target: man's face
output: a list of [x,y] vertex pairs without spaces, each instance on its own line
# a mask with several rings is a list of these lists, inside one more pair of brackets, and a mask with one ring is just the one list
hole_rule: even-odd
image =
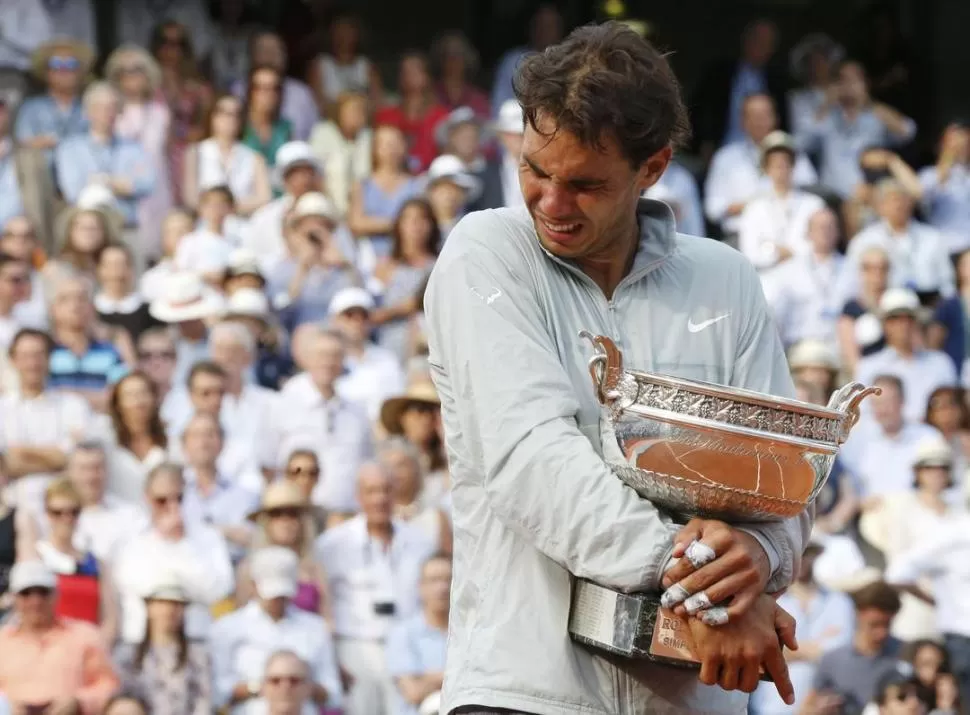
[[912,216],[914,207],[912,199],[901,190],[890,189],[885,192],[880,201],[880,213],[883,218],[892,225],[897,226],[904,226],[908,223]]
[[274,34],[264,34],[255,40],[252,53],[252,66],[264,65],[272,67],[281,74],[286,71],[287,57],[285,48],[279,37]]
[[363,513],[369,523],[383,525],[390,521],[393,503],[392,483],[390,477],[372,466],[367,466],[361,471],[358,481],[359,502]]
[[442,613],[447,612],[450,604],[450,589],[452,577],[452,567],[450,562],[443,558],[436,558],[425,564],[422,573],[420,587],[420,595],[423,605],[436,612]]
[[31,587],[17,594],[15,598],[16,611],[25,626],[32,628],[40,628],[52,623],[54,616],[54,595],[51,590],[38,587]]
[[319,184],[319,177],[314,168],[308,165],[297,165],[287,170],[284,179],[284,183],[287,193],[296,198],[298,198],[303,195],[318,188]]
[[350,342],[357,344],[364,342],[369,336],[371,328],[368,311],[360,307],[352,307],[336,316],[334,320],[334,325],[346,338]]
[[[633,227],[638,197],[657,180],[669,161],[670,149],[659,152],[636,171],[632,168],[613,138],[604,138],[601,150],[583,145],[573,134],[556,130],[552,120],[540,115],[538,122],[540,133],[527,123],[523,139],[520,182],[525,202],[531,214],[539,240],[547,251],[561,258],[609,262],[615,261],[616,246]],[[667,158],[654,161],[665,152]]]
[[192,381],[189,390],[191,403],[197,412],[215,416],[219,415],[222,401],[226,388],[224,378],[218,375],[207,373],[197,373]]
[[6,262],[0,269],[0,300],[10,306],[30,298],[31,292],[30,271],[28,265],[21,260]]
[[777,34],[774,26],[767,22],[760,22],[750,29],[745,39],[743,49],[744,59],[750,64],[756,67],[761,67],[768,63],[775,53],[777,42]]
[[99,503],[104,496],[106,480],[106,468],[104,455],[100,450],[86,449],[77,451],[71,456],[68,467],[69,479],[85,501],[89,503]]
[[841,102],[847,105],[856,106],[865,102],[868,96],[868,90],[866,77],[861,65],[854,63],[846,63],[840,68],[838,76],[838,96]]
[[866,608],[856,611],[856,630],[861,639],[873,649],[881,649],[888,640],[890,633],[890,628],[893,618],[893,614],[874,608]]
[[146,373],[157,386],[169,386],[174,370],[177,356],[175,344],[166,336],[158,335],[145,335],[138,341],[138,368]]
[[341,344],[329,336],[318,336],[308,347],[306,354],[307,365],[306,369],[315,384],[319,386],[332,386],[334,382],[343,372],[344,352]]
[[287,656],[280,656],[271,660],[267,667],[264,677],[264,686],[263,695],[267,701],[269,713],[284,713],[291,714],[299,713],[302,706],[309,698],[310,686],[305,667],[297,659]]
[[472,122],[467,122],[455,126],[451,131],[449,137],[449,141],[451,152],[456,155],[464,161],[471,161],[479,154],[481,142],[481,133],[477,124]]
[[190,421],[183,435],[185,453],[188,463],[196,466],[210,468],[214,465],[223,447],[221,433],[214,419],[207,415],[205,416],[198,416]]
[[108,93],[101,93],[90,100],[87,105],[86,112],[92,128],[102,133],[112,132],[118,112],[118,103],[116,97]]
[[3,233],[0,237],[0,251],[24,261],[31,262],[36,246],[36,235],[27,217],[19,216],[9,220],[4,227]]
[[55,297],[52,312],[55,323],[68,329],[75,330],[86,330],[90,327],[93,320],[94,312],[90,296],[86,287],[83,283],[76,281],[60,288]]
[[44,383],[48,375],[48,365],[49,357],[47,344],[40,337],[27,336],[20,339],[12,353],[11,359],[14,366],[22,383],[36,387]]
[[882,425],[896,424],[901,420],[902,398],[899,392],[893,384],[883,382],[877,385],[882,389],[882,393],[878,395],[874,395],[871,401],[872,405],[874,418]]
[[61,93],[75,93],[80,86],[81,76],[81,64],[79,58],[71,53],[65,47],[48,59],[46,79],[48,87],[52,90]]
[[163,475],[155,478],[147,492],[147,498],[150,508],[152,523],[157,526],[162,521],[176,517],[181,514],[181,509],[184,496],[184,491],[181,482],[173,476]]
[[912,315],[906,313],[902,314],[891,315],[883,320],[883,329],[886,341],[889,346],[896,348],[911,349],[913,344],[915,328],[915,321]]
[[756,144],[760,144],[766,136],[777,128],[777,117],[773,102],[768,96],[756,95],[747,99],[744,104],[742,121],[744,131]]
[[818,211],[810,218],[808,226],[808,239],[814,249],[822,255],[833,251],[838,241],[839,231],[838,219],[832,211],[826,208]]
[[213,361],[229,374],[239,376],[248,368],[251,362],[251,357],[244,346],[224,335],[220,339],[211,341],[210,346],[210,352]]
[[212,226],[219,227],[232,212],[232,205],[227,196],[221,191],[208,191],[200,198],[199,211],[200,218]]

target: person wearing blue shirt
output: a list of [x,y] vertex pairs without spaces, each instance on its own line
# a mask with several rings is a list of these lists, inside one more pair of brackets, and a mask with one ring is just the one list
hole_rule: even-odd
[[530,25],[530,47],[516,47],[509,50],[502,56],[496,69],[491,96],[492,111],[496,116],[503,103],[509,99],[513,99],[512,80],[519,62],[531,51],[541,51],[547,47],[560,41],[563,35],[563,18],[555,3],[547,3],[538,8],[532,18]]
[[83,104],[90,124],[88,133],[68,138],[57,146],[55,154],[55,168],[58,184],[65,199],[73,204],[87,186],[98,184],[107,186],[114,194],[128,229],[136,228],[136,209],[139,200],[149,195],[155,187],[156,177],[151,158],[140,144],[115,136],[114,126],[121,100],[115,89],[108,83],[96,82],[85,91]]
[[397,691],[393,715],[416,715],[429,711],[430,701],[442,687],[444,671],[450,603],[450,588],[452,573],[451,557],[446,554],[440,553],[429,557],[422,567],[420,586],[421,612],[394,625],[387,635],[386,654],[388,674],[394,679]]
[[16,160],[16,148],[9,134],[9,123],[11,111],[6,97],[0,96],[0,231],[9,220],[24,213],[24,208],[18,182]]

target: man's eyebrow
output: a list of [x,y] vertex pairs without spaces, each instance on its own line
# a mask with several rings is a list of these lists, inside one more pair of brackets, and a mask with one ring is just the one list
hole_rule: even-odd
[[[584,188],[589,188],[599,186],[606,183],[608,179],[597,177],[578,177],[567,180],[567,183],[575,187]],[[523,154],[522,159],[530,168],[535,173],[541,177],[547,177],[548,173],[541,168],[531,159]]]

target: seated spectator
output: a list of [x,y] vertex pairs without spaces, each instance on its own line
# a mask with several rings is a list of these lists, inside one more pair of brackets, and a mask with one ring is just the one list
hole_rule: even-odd
[[124,691],[136,695],[151,704],[151,713],[166,713],[170,715],[209,715],[213,712],[211,663],[205,643],[189,640],[186,634],[185,612],[190,600],[176,577],[164,572],[154,577],[145,591],[145,605],[146,623],[144,639],[139,644],[123,644],[117,650],[115,658]]
[[[844,303],[837,327],[842,364],[853,374],[860,358],[881,351],[885,346],[885,340],[878,317],[879,303],[888,286],[888,279],[890,268],[889,254],[883,249],[878,247],[872,247],[860,253],[857,265],[843,265],[843,272],[849,270],[859,270],[859,289],[855,297]],[[836,298],[841,301],[841,295]]]
[[254,66],[250,71],[247,83],[247,94],[244,105],[245,114],[241,139],[242,144],[258,153],[271,169],[274,165],[276,155],[281,146],[295,138],[290,121],[281,116],[283,77],[275,68],[267,66]]
[[226,542],[216,530],[199,522],[186,520],[182,505],[185,492],[185,481],[180,467],[166,462],[152,470],[146,483],[146,498],[149,505],[151,521],[148,528],[128,540],[120,550],[112,567],[121,604],[121,641],[134,646],[144,641],[146,619],[143,587],[158,573],[168,570],[175,574],[191,603],[186,610],[186,635],[190,638],[206,638],[211,624],[210,607],[230,594],[233,588],[232,567]]
[[0,229],[0,252],[18,258],[30,267],[30,298],[14,307],[19,318],[35,327],[47,325],[47,303],[42,273],[38,268],[45,260],[44,251],[39,247],[37,232],[32,222],[26,216],[17,216],[7,221]]
[[443,241],[471,205],[475,203],[481,193],[481,181],[475,174],[471,173],[464,162],[455,155],[447,154],[437,157],[433,160],[425,176],[425,194],[431,207]]
[[127,339],[123,342],[132,348],[131,352],[124,357],[129,364],[135,363],[134,345],[145,330],[159,326],[159,322],[150,315],[148,303],[142,295],[136,291],[133,260],[129,249],[123,245],[109,245],[102,250],[98,259],[97,276],[99,290],[94,297],[94,304],[99,322],[125,332]]
[[484,118],[492,117],[489,97],[485,92],[474,85],[473,81],[480,67],[480,55],[465,35],[461,31],[453,30],[440,34],[431,48],[431,59],[436,79],[435,92],[438,103],[447,109],[452,110],[462,107],[468,107],[478,116]]
[[[331,604],[327,589],[326,577],[313,552],[313,544],[318,532],[315,527],[308,495],[291,480],[279,480],[270,484],[264,491],[259,509],[249,514],[249,520],[258,524],[253,543],[256,547],[273,546],[286,548],[295,552],[299,558],[299,578],[298,589],[292,600],[293,606],[332,621]],[[250,601],[255,591],[248,558],[239,564],[237,572],[235,601],[240,608]]]
[[965,700],[959,690],[959,686],[956,677],[950,672],[941,672],[938,676],[935,683],[935,708],[931,711],[931,715],[958,715],[963,712],[962,704]]
[[166,459],[168,440],[160,415],[160,403],[157,389],[146,373],[135,371],[121,378],[112,388],[108,402],[108,415],[110,419],[111,448],[107,458],[110,469],[110,492],[117,498],[130,504],[143,505],[144,485],[149,472]]
[[[420,181],[409,173],[407,167],[407,134],[399,126],[390,124],[377,124],[374,131],[373,144],[373,162],[371,175],[352,188],[347,219],[348,227],[357,239],[369,239],[370,247],[377,259],[387,256],[391,250],[393,222],[405,203],[421,191]],[[427,166],[431,163],[433,156],[428,159]],[[361,267],[366,272],[366,266]]]
[[859,164],[862,174],[862,182],[856,185],[852,195],[842,202],[842,214],[847,230],[847,235],[854,236],[880,220],[878,185],[887,180],[895,180],[914,202],[920,199],[922,190],[918,176],[908,164],[898,155],[879,146],[864,148],[859,155]]
[[316,125],[310,138],[310,144],[324,169],[326,179],[327,193],[342,218],[348,214],[351,188],[359,182],[363,182],[371,173],[371,159],[374,134],[368,124],[368,101],[365,95],[352,92],[346,92],[336,97],[332,120],[325,120]]
[[404,134],[409,151],[407,155],[407,168],[414,173],[424,172],[437,154],[435,136],[436,126],[448,115],[448,110],[437,103],[426,58],[422,53],[408,52],[400,57],[398,83],[399,103],[395,106],[387,106],[377,111],[374,122],[375,126],[390,125],[397,127]]
[[195,218],[189,211],[179,208],[171,210],[162,223],[162,255],[160,259],[154,266],[143,273],[139,281],[139,293],[150,303],[164,296],[165,290],[165,285],[177,272],[174,263],[174,256],[181,239],[193,231],[195,227]]
[[[488,160],[481,174],[482,184],[482,193],[472,210],[479,210],[504,207],[524,206],[518,177],[524,122],[522,108],[518,101],[513,98],[505,102],[499,109],[498,116],[493,126],[501,149],[499,156]],[[669,167],[664,176],[670,173]]]
[[822,405],[826,403],[838,385],[839,367],[838,360],[830,346],[822,341],[811,339],[807,339],[794,344],[788,354],[789,367],[796,385],[807,385],[811,388],[818,390]]
[[811,690],[805,700],[805,708],[817,707],[823,701],[842,707],[844,712],[861,712],[868,702],[879,695],[878,685],[884,676],[902,673],[903,664],[900,659],[900,644],[890,636],[890,623],[900,608],[899,595],[884,582],[875,582],[851,594],[855,609],[855,627],[851,642],[823,654],[817,663]]
[[0,689],[10,701],[15,711],[42,710],[58,713],[79,713],[83,715],[99,715],[104,704],[119,685],[119,680],[112,667],[108,652],[95,626],[88,623],[61,618],[55,615],[57,579],[54,573],[41,561],[25,561],[16,565],[10,573],[10,591],[15,594],[15,607],[18,619],[0,628],[0,652],[18,656],[0,658]]
[[231,233],[232,227],[230,220],[235,204],[233,196],[225,185],[203,187],[199,199],[199,226],[193,231],[181,237],[178,241],[172,261],[174,269],[179,272],[196,274],[212,287],[217,288],[221,287],[233,248],[238,238]]
[[45,328],[45,325],[30,324],[23,319],[23,312],[16,309],[29,299],[32,290],[31,281],[31,270],[29,265],[21,259],[4,253],[0,253],[0,349],[9,349],[12,339],[21,328],[26,327]]
[[306,662],[292,651],[280,650],[271,655],[266,663],[262,682],[261,699],[266,715],[301,715],[313,707],[310,672]]
[[304,448],[296,448],[289,454],[279,476],[281,480],[289,482],[296,486],[309,506],[308,511],[314,526],[314,538],[331,525],[344,521],[352,515],[345,514],[328,514],[325,508],[312,504],[312,496],[322,475],[319,460],[316,454],[312,449]]
[[433,474],[447,467],[442,441],[436,430],[436,422],[440,414],[440,400],[434,387],[430,380],[414,380],[403,394],[390,399],[382,407],[380,417],[381,424],[388,435],[401,435],[415,446],[420,452],[422,466],[430,478],[441,477]]
[[[891,673],[882,678],[878,684],[875,695],[872,702],[876,705],[878,715],[921,715],[925,710],[925,706],[919,696],[919,685],[914,679],[895,673]],[[868,715],[868,707],[865,715]]]
[[330,303],[329,310],[331,325],[344,336],[346,343],[346,373],[338,379],[337,391],[345,399],[366,405],[371,421],[378,419],[381,406],[385,400],[404,391],[405,385],[404,376],[397,354],[378,346],[370,340],[373,330],[371,315],[376,309],[374,298],[362,288],[348,287],[337,293]]
[[[704,206],[707,217],[711,222],[720,226],[722,232],[727,236],[736,235],[740,227],[740,217],[747,204],[753,199],[770,188],[772,181],[760,170],[762,142],[777,128],[778,123],[774,102],[770,96],[763,94],[753,94],[745,98],[742,111],[745,139],[724,145],[714,154],[704,186]],[[799,152],[795,157],[792,178],[793,186],[798,187],[815,184],[818,178],[809,160]]]
[[393,518],[393,494],[390,476],[380,464],[367,463],[360,468],[358,479],[358,498],[362,514],[327,530],[316,541],[317,554],[326,572],[334,602],[334,632],[337,638],[337,654],[342,667],[357,681],[380,685],[382,705],[367,709],[355,700],[357,692],[350,693],[350,704],[357,713],[393,713],[396,691],[386,666],[383,640],[394,625],[420,612],[419,585],[422,565],[433,552],[433,544],[418,527]]
[[970,483],[967,472],[970,461],[970,405],[966,402],[966,391],[962,387],[949,386],[938,388],[931,393],[927,406],[925,422],[938,430],[951,448],[953,456],[953,475],[956,489],[954,491],[970,497]]
[[486,161],[485,153],[491,138],[486,132],[485,115],[476,113],[470,106],[459,106],[451,111],[436,127],[436,139],[440,155],[453,155],[461,161],[466,171],[478,177],[483,172]]
[[934,309],[927,331],[927,347],[945,352],[953,362],[958,374],[962,376],[968,355],[967,346],[967,311],[963,304],[970,294],[970,248],[954,257],[957,294],[938,302]]
[[[229,288],[224,290],[228,296],[224,321],[239,325],[250,334],[251,340],[241,343],[243,337],[239,335],[238,340],[245,352],[247,361],[243,371],[246,385],[256,385],[271,392],[278,390],[282,382],[292,375],[294,367],[288,351],[287,335],[283,326],[276,320],[265,292],[265,281],[254,261],[251,268],[244,266],[230,267],[230,276],[235,271],[244,271],[227,281]],[[247,284],[260,287],[234,287]],[[256,271],[255,275],[246,271]]]
[[[110,386],[124,375],[128,370],[118,350],[110,343],[95,338],[95,314],[91,285],[84,278],[70,278],[58,284],[52,294],[51,322],[53,345],[50,361],[50,384],[52,388],[71,391],[85,399],[94,411],[106,412]],[[116,339],[126,339],[127,335],[116,335]]]
[[197,144],[190,145],[185,156],[185,173],[182,185],[182,201],[186,206],[194,209],[198,207],[200,196],[200,187],[224,185],[228,187],[237,202],[235,210],[240,216],[248,217],[272,199],[272,190],[269,171],[269,162],[255,150],[239,141],[243,124],[243,103],[233,95],[222,95],[216,98],[205,124],[205,138]]
[[848,270],[845,275],[846,281],[839,288],[840,297],[848,300],[856,296],[858,288],[858,267],[863,253],[873,247],[882,248],[890,258],[889,288],[909,288],[920,294],[950,296],[955,292],[954,269],[941,238],[936,230],[913,219],[914,202],[896,180],[885,180],[878,185],[879,209],[882,221],[863,230],[850,241],[847,256]]
[[219,707],[228,707],[233,714],[249,713],[262,691],[261,676],[271,655],[283,647],[291,649],[307,662],[312,673],[311,697],[316,707],[339,707],[342,700],[341,686],[332,637],[324,618],[295,607],[292,602],[298,591],[299,558],[291,549],[269,546],[254,552],[250,562],[250,572],[254,581],[256,597],[242,608],[219,619],[213,627],[210,639],[214,670],[215,702]]
[[960,122],[951,122],[944,130],[940,139],[939,152],[936,164],[923,169],[918,173],[922,191],[922,205],[927,223],[941,232],[950,254],[954,255],[970,249],[970,201],[967,197],[967,191],[970,184],[970,127]]
[[444,496],[438,483],[425,484],[424,473],[420,458],[420,453],[413,444],[401,437],[393,437],[378,446],[377,459],[392,478],[394,498],[394,513],[395,517],[419,527],[433,544],[436,551],[451,553],[452,543],[451,522],[444,510],[439,507]]
[[170,329],[166,327],[148,329],[139,339],[136,344],[137,354],[137,369],[144,373],[150,380],[157,394],[160,405],[167,397],[172,387],[172,378],[175,370],[177,355],[175,339]]
[[76,203],[84,187],[95,184],[107,186],[115,196],[125,221],[125,240],[136,256],[141,267],[143,257],[138,237],[138,224],[137,209],[140,200],[152,194],[157,180],[150,156],[138,143],[117,136],[115,124],[120,108],[120,99],[116,90],[108,83],[94,83],[85,91],[84,102],[85,110],[90,121],[89,133],[73,136],[58,145],[55,156],[55,169],[61,192],[70,203]]
[[948,657],[945,648],[939,643],[933,640],[921,639],[908,644],[906,650],[907,656],[906,661],[912,666],[913,678],[916,682],[920,697],[927,709],[932,709],[936,699],[936,683],[941,673],[949,673]]
[[814,122],[805,128],[805,149],[821,155],[821,183],[844,199],[849,197],[863,178],[858,159],[863,150],[870,147],[899,146],[911,140],[916,132],[915,122],[887,105],[872,101],[865,71],[860,62],[848,60],[841,63],[836,73],[836,80],[825,102],[817,111]]
[[868,385],[879,375],[895,375],[902,381],[905,397],[904,415],[909,421],[920,421],[924,416],[930,394],[938,387],[958,385],[958,376],[951,360],[943,352],[922,349],[918,344],[916,317],[920,302],[914,292],[904,289],[892,289],[884,293],[880,301],[880,315],[887,347],[882,350],[859,360],[854,378]]
[[328,51],[311,61],[307,76],[307,84],[314,93],[321,117],[339,115],[338,107],[342,96],[353,93],[372,102],[374,106],[381,107],[383,91],[381,76],[376,66],[362,51],[362,30],[360,20],[356,15],[338,10],[330,22]]
[[0,228],[4,228],[11,219],[23,215],[25,210],[18,175],[17,147],[10,135],[10,125],[14,107],[10,106],[10,99],[0,94],[0,162],[0,224]]
[[24,328],[12,340],[9,353],[19,381],[19,391],[0,397],[0,450],[3,454],[3,467],[6,476],[13,481],[11,492],[17,508],[36,515],[43,511],[43,496],[48,483],[67,465],[67,457],[76,442],[83,441],[93,419],[87,403],[76,395],[53,389],[49,383],[49,366],[52,344],[47,334]]
[[402,206],[391,229],[392,242],[390,254],[379,262],[374,272],[375,288],[379,284],[381,291],[381,304],[371,313],[371,320],[378,329],[377,342],[381,347],[390,351],[403,361],[408,347],[409,321],[419,310],[420,295],[437,257],[441,239],[441,234],[430,204],[423,199],[411,199]]
[[42,273],[44,278],[46,294],[51,295],[56,284],[73,275],[80,275],[94,281],[101,252],[109,245],[117,245],[121,243],[121,237],[117,230],[117,226],[108,211],[95,209],[81,209],[77,207],[71,207],[59,214],[56,221],[57,246],[56,251],[44,265]]
[[441,690],[443,682],[450,601],[450,590],[452,571],[450,555],[436,554],[427,559],[422,567],[420,584],[421,612],[393,626],[388,634],[387,649],[388,672],[394,678],[397,691],[394,715],[417,715],[419,706],[424,711],[424,702]]

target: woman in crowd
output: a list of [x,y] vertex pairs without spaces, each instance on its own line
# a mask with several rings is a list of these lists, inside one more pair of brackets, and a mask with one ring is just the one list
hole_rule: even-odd
[[256,66],[249,73],[244,114],[244,127],[242,143],[259,154],[270,167],[274,166],[277,150],[292,138],[292,127],[289,120],[281,116],[283,78],[275,68],[267,66]]
[[942,300],[935,308],[927,333],[927,347],[943,351],[953,360],[958,375],[962,375],[968,354],[968,338],[970,338],[970,249],[958,254],[955,259],[957,294]]
[[[98,291],[95,296],[94,301],[99,320],[106,325],[125,331],[129,338],[128,344],[133,345],[144,331],[160,324],[149,314],[149,305],[142,295],[135,290],[135,280],[132,256],[128,247],[120,244],[105,247],[98,259],[97,271]],[[129,364],[134,364],[136,357],[132,354],[123,356]]]
[[158,179],[150,196],[140,201],[138,205],[139,236],[142,243],[142,253],[150,257],[157,257],[161,244],[160,223],[172,206],[171,182],[168,176],[168,152],[171,126],[171,112],[164,101],[160,101],[161,69],[148,52],[137,46],[125,45],[112,52],[107,61],[105,69],[106,78],[117,88],[122,98],[122,109],[116,121],[117,136],[139,142],[151,159]]
[[440,483],[426,484],[421,463],[421,454],[410,441],[401,437],[392,437],[379,447],[378,458],[392,476],[395,503],[394,514],[398,518],[411,523],[424,531],[434,545],[437,552],[451,553],[452,545],[451,523],[446,514],[438,505],[444,495],[440,493]]
[[139,371],[134,371],[125,376],[112,387],[108,405],[108,414],[110,421],[110,430],[114,447],[109,454],[109,464],[110,492],[132,503],[140,504],[144,497],[145,482],[150,471],[165,460],[167,447],[166,433],[159,414],[160,406],[156,386],[147,375]]
[[117,637],[119,625],[118,603],[113,590],[111,578],[104,565],[89,551],[77,547],[75,543],[79,517],[82,509],[80,496],[71,482],[65,477],[52,482],[46,489],[44,501],[44,520],[47,528],[37,530],[46,534],[35,543],[36,554],[58,577],[56,614],[61,617],[82,620],[99,626],[105,644],[110,647]]
[[[297,593],[291,601],[296,607],[329,618],[330,608],[324,572],[313,554],[313,544],[316,535],[308,503],[302,491],[293,481],[279,480],[269,485],[264,493],[260,508],[249,517],[260,526],[252,550],[268,546],[280,546],[294,551],[300,557],[300,580]],[[248,603],[254,593],[254,587],[247,559],[240,563],[237,573],[236,605],[240,607]]]
[[191,211],[181,208],[176,208],[169,212],[162,224],[162,256],[158,263],[143,273],[139,282],[139,289],[142,296],[149,302],[160,299],[164,296],[167,283],[177,271],[174,262],[174,256],[181,239],[193,231],[195,226],[195,216]]
[[324,169],[327,192],[341,216],[346,215],[349,207],[351,189],[356,183],[364,181],[370,175],[373,140],[372,130],[368,126],[368,110],[367,97],[362,93],[344,92],[337,97],[333,110],[333,119],[320,122],[316,125],[310,138],[310,144]]
[[422,468],[427,476],[425,488],[432,494],[442,493],[441,487],[435,483],[442,478],[447,466],[443,442],[436,425],[440,414],[440,401],[432,383],[427,380],[418,380],[412,382],[404,395],[387,400],[381,408],[380,418],[381,424],[387,434],[402,436],[418,450]]
[[185,629],[185,609],[188,599],[184,591],[173,577],[170,584],[161,581],[146,594],[147,623],[144,638],[139,645],[124,644],[118,650],[116,661],[124,689],[138,695],[149,703],[151,715],[209,715],[213,712],[211,667],[206,644],[187,640]]
[[290,453],[282,474],[283,479],[292,482],[299,490],[307,504],[307,508],[314,525],[314,536],[319,535],[328,525],[328,515],[323,507],[312,504],[312,495],[322,475],[322,470],[316,453],[310,449],[296,449]]
[[842,360],[842,366],[849,374],[853,373],[860,358],[877,352],[885,346],[881,325],[877,316],[879,302],[888,285],[890,262],[888,254],[880,248],[874,247],[860,255],[860,289],[858,295],[848,301],[844,307],[837,323],[837,332]]
[[437,80],[435,91],[437,101],[449,111],[464,106],[471,107],[479,117],[491,117],[489,97],[486,93],[474,85],[472,81],[479,69],[479,54],[461,31],[450,31],[440,36],[433,47],[431,54]]
[[405,203],[420,193],[421,188],[420,181],[409,174],[406,167],[407,153],[406,136],[397,126],[381,125],[374,130],[373,145],[373,163],[371,175],[353,187],[350,195],[348,219],[348,227],[358,239],[368,239],[373,253],[377,258],[386,257],[390,251],[392,240],[391,233],[395,220]]
[[970,409],[966,402],[966,392],[962,388],[946,386],[938,388],[932,392],[928,400],[925,422],[939,430],[953,451],[954,459],[953,475],[959,489],[964,495],[968,494],[967,468],[970,464]]
[[44,265],[43,272],[46,295],[53,295],[53,285],[72,274],[88,277],[94,283],[100,255],[106,246],[120,244],[118,230],[118,226],[107,211],[97,210],[84,210],[71,207],[58,217],[57,251],[55,256]]
[[272,191],[267,161],[259,152],[241,142],[244,109],[240,99],[230,94],[223,94],[215,99],[205,124],[205,138],[200,142],[189,147],[185,157],[185,168],[182,192],[183,204],[194,209],[198,208],[200,187],[224,185],[229,187],[236,203],[235,212],[242,216],[249,216],[272,199]]
[[914,679],[919,683],[920,697],[930,709],[933,705],[936,699],[936,681],[941,672],[949,671],[948,654],[941,644],[929,639],[920,639],[907,644],[905,651],[905,660],[912,666]]
[[172,115],[170,142],[168,151],[169,165],[168,175],[173,183],[173,196],[181,196],[180,184],[183,176],[184,154],[188,146],[202,139],[204,118],[212,99],[212,91],[208,84],[199,77],[189,33],[186,27],[178,22],[169,20],[162,23],[155,28],[151,41],[151,52],[161,68],[163,93]]
[[371,100],[374,106],[380,106],[383,94],[381,76],[373,64],[361,51],[361,24],[355,16],[348,14],[340,14],[331,21],[329,33],[329,53],[324,53],[310,64],[307,75],[307,84],[313,90],[322,117],[333,116],[333,110],[341,95],[347,93],[358,93]]
[[436,259],[440,240],[440,233],[429,203],[425,199],[415,198],[404,203],[391,229],[391,248],[389,257],[379,262],[373,276],[383,286],[381,306],[373,311],[371,318],[374,324],[379,327],[378,342],[384,347],[391,350],[403,360],[407,351],[410,331],[409,321],[419,310],[418,300],[420,288],[424,285]]

